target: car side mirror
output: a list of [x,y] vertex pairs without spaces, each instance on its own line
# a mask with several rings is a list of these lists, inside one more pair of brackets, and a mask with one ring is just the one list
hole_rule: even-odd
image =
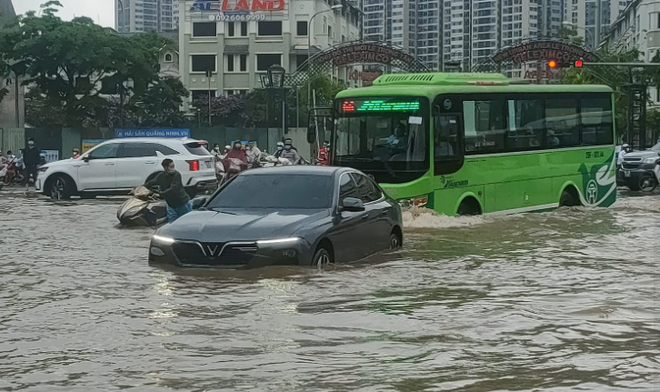
[[360,212],[365,211],[364,203],[359,199],[351,197],[348,197],[343,200],[341,204],[341,211],[356,212]]
[[89,156],[85,156],[83,159],[83,160],[85,163],[89,163],[90,159],[90,158]]
[[208,200],[208,197],[199,197],[192,200],[192,204],[193,210],[197,210],[204,206]]

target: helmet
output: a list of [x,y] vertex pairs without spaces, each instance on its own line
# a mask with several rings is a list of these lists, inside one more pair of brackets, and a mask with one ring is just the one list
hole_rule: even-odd
[[623,144],[622,147],[623,149],[631,147],[627,144]]
[[225,149],[230,150],[232,147],[229,145],[225,145]]

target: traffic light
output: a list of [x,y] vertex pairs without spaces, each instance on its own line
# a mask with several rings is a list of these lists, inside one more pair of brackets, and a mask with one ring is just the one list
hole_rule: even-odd
[[557,61],[553,60],[548,61],[548,64],[547,64],[550,69],[555,69],[559,66],[558,65]]
[[574,67],[577,68],[583,68],[584,64],[583,60],[576,60],[574,63]]

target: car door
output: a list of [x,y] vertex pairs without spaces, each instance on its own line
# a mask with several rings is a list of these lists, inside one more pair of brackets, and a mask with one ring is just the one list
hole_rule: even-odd
[[[335,259],[339,262],[348,262],[358,260],[369,255],[370,253],[366,244],[368,237],[366,232],[368,220],[368,215],[366,211],[357,212],[341,211],[337,210],[333,228],[329,237],[332,242],[335,253]],[[339,195],[337,202],[338,206],[341,205],[342,200],[349,197],[360,198],[360,195],[352,176],[348,173],[344,173],[340,176],[338,189]]]
[[99,190],[107,190],[115,188],[116,181],[115,179],[117,162],[120,152],[120,143],[107,143],[100,145],[83,155],[83,159],[79,161],[78,174],[78,187],[80,191]]
[[391,232],[390,205],[386,202],[382,192],[369,177],[361,173],[351,173],[358,189],[359,195],[365,206],[367,216],[365,224],[365,243],[369,248],[369,255],[387,248],[389,245],[389,236]]
[[137,142],[128,142],[123,144],[121,158],[118,159],[116,173],[116,188],[132,188],[144,184],[149,176],[158,169],[158,162],[155,145],[153,143]]

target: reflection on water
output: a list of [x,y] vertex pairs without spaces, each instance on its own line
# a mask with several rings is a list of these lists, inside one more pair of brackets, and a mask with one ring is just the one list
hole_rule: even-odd
[[292,267],[244,271],[185,270],[148,267],[145,256],[151,229],[117,229],[115,212],[121,200],[113,199],[57,203],[35,198],[29,199],[5,189],[0,195],[0,266],[0,390],[41,391],[78,391],[126,389],[145,391],[290,391],[493,391],[516,390],[570,391],[653,390],[660,383],[658,337],[658,234],[660,230],[660,198],[656,195],[623,198],[611,209],[566,209],[548,213],[493,217],[448,218],[420,212],[406,213],[406,248],[399,253],[378,256],[357,264],[335,266],[323,271]]

